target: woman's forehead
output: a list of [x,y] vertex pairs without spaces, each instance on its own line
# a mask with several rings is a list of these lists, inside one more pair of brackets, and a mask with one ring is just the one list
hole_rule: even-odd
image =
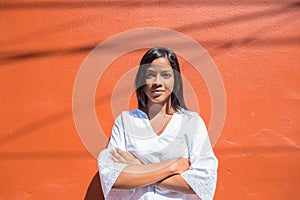
[[172,70],[171,64],[170,63],[168,59],[163,57],[159,58],[158,58],[154,60],[153,61],[150,65],[148,69],[149,70],[153,70],[157,71],[157,70],[161,71]]
[[152,61],[151,66],[152,64],[156,65],[171,66],[171,65],[168,59],[166,58],[168,57],[161,57],[159,58],[158,58]]
[[148,71],[172,71],[172,67],[169,65],[166,66],[166,65],[155,64],[151,64],[147,70]]

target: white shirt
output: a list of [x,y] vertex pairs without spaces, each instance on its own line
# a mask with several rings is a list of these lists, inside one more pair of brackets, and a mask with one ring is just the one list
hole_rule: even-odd
[[[165,129],[159,136],[153,130],[147,115],[139,109],[134,110],[122,112],[117,118],[114,125],[108,147],[101,152],[98,158],[98,163],[101,182],[103,192],[106,199],[118,200],[119,199],[125,200],[129,199],[136,200],[169,200],[173,199],[184,200],[200,199],[205,200],[213,199],[216,185],[218,161],[212,150],[205,124],[199,115],[195,112],[184,110],[175,113],[172,117]],[[151,185],[128,190],[122,189],[117,189],[111,188],[121,172],[127,165],[113,162],[110,157],[109,151],[117,147],[122,150],[130,152],[145,164],[155,163],[170,159],[182,157],[188,158],[191,164],[190,169],[181,174],[182,178],[189,184],[196,194],[185,194],[173,192],[165,189],[155,188]]]

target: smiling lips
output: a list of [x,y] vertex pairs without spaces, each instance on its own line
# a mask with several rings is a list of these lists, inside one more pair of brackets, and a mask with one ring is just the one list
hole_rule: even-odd
[[164,91],[165,90],[151,90],[151,93],[156,97],[161,95]]

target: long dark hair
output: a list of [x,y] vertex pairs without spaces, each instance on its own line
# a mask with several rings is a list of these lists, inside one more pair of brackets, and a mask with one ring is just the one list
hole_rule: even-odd
[[138,100],[138,108],[144,110],[147,108],[148,98],[145,92],[146,74],[148,69],[150,65],[155,59],[163,57],[167,57],[170,63],[173,70],[174,76],[174,85],[173,90],[171,94],[171,107],[176,111],[178,111],[183,108],[187,110],[185,103],[184,104],[183,90],[182,79],[180,70],[177,58],[175,54],[171,49],[163,47],[154,47],[146,52],[144,56],[142,57],[138,71],[135,80],[136,93]]

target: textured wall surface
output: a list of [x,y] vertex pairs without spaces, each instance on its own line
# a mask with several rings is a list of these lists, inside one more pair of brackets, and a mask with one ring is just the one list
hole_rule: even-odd
[[[204,47],[217,65],[223,79],[227,97],[227,113],[223,131],[214,149],[219,161],[219,174],[215,199],[262,199],[267,200],[300,199],[300,135],[300,58],[299,54],[300,34],[300,3],[296,1],[223,1],[219,0],[205,1],[190,0],[182,1],[136,1],[114,1],[110,0],[92,1],[0,1],[0,8],[0,133],[0,199],[83,199],[90,184],[97,170],[97,162],[89,153],[79,139],[72,115],[72,93],[75,78],[81,64],[92,49],[104,40],[116,34],[130,29],[144,27],[164,27],[181,32],[191,37]],[[108,137],[113,123],[111,112],[108,108],[114,85],[124,72],[137,65],[144,51],[140,50],[119,57],[105,72],[98,84],[96,108],[98,119]],[[194,75],[193,70],[184,59],[180,58],[184,74],[193,85],[199,99],[200,114],[208,125],[211,115],[211,104],[208,91],[202,79]]]

